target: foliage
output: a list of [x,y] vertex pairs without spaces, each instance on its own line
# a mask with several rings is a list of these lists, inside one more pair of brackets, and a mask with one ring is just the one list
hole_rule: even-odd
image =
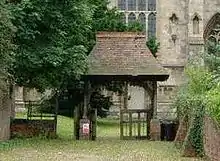
[[[115,8],[111,9],[107,8],[108,0],[65,0],[61,1],[55,0],[24,0],[22,1],[11,1],[10,5],[10,9],[14,17],[12,20],[14,24],[18,29],[16,33],[15,42],[18,47],[16,51],[15,60],[11,69],[10,72],[15,78],[15,80],[18,85],[32,88],[36,88],[41,91],[48,89],[57,89],[61,93],[67,89],[69,92],[69,103],[75,103],[72,105],[77,105],[83,99],[79,99],[83,92],[80,79],[82,75],[86,73],[87,69],[87,56],[95,43],[95,32],[100,31],[142,31],[142,26],[138,21],[127,25],[122,20],[122,16]],[[122,86],[114,85],[110,85],[109,89],[118,90]]]
[[218,83],[218,85],[212,88],[212,90],[210,90],[207,94],[207,107],[209,112],[212,117],[220,123],[220,86]]
[[[206,44],[206,51],[204,59],[205,59],[205,63],[209,70],[212,74],[213,85],[211,90],[207,93],[207,109],[211,116],[220,123],[220,106],[219,101],[220,95],[219,91],[220,83],[220,44],[218,40],[217,42],[215,38],[214,40],[212,35],[211,38]],[[218,27],[219,29],[219,26]]]
[[217,72],[219,71],[220,63],[220,44],[216,44],[215,42],[209,41],[206,44],[206,51],[208,52],[206,52],[204,57],[205,63],[209,69],[209,70],[213,72]]
[[111,99],[110,101],[110,97],[107,96],[107,97],[101,94],[99,93],[101,92],[97,92],[93,93],[93,94],[91,98],[91,106],[92,108],[96,108],[97,110],[97,115],[101,117],[102,118],[107,117],[108,113],[109,110],[112,104]]
[[206,95],[208,91],[212,88],[213,84],[212,78],[212,74],[203,66],[196,66],[191,64],[187,67],[185,71],[187,78],[187,82],[180,91],[174,104],[174,105],[177,109],[180,116],[181,117],[187,117],[189,126],[188,133],[187,137],[184,144],[184,147],[186,147],[190,144],[191,144],[197,153],[198,155],[202,155],[204,147],[203,146],[203,119],[205,111],[205,107],[207,106]]
[[155,58],[158,56],[156,55],[159,49],[160,45],[161,44],[157,41],[156,37],[151,37],[151,39],[150,37],[146,43],[147,47],[148,47]]
[[[74,110],[76,106],[78,106],[83,102],[84,94],[85,93],[81,92],[83,90],[75,91],[70,90],[59,94],[61,95],[59,97],[59,112],[58,110],[59,115],[67,116],[69,117],[73,117]],[[92,94],[90,103],[91,107],[97,109],[97,115],[102,118],[107,116],[109,111],[110,107],[112,104],[110,97],[102,95],[100,91],[99,90],[92,93]],[[41,106],[39,106],[38,111],[44,113],[53,113],[55,108],[54,106],[55,104],[55,96],[51,98],[52,99],[42,101]]]
[[[190,125],[187,138],[185,145],[190,144],[190,142],[198,154],[202,154],[203,150],[202,134],[203,126],[203,119],[205,114],[210,114],[211,117],[215,119],[220,123],[220,94],[219,90],[220,84],[220,77],[219,73],[220,69],[220,46],[219,41],[216,41],[216,36],[212,36],[206,43],[206,49],[203,55],[203,65],[197,63],[202,61],[198,60],[192,60],[190,66],[186,69],[186,73],[188,77],[188,82],[184,89],[184,94],[182,91],[182,95],[179,95],[175,103],[175,106],[180,109],[179,112],[181,115],[186,114],[188,115],[190,119],[189,121]],[[185,109],[187,106],[187,110]]]
[[1,89],[4,85],[5,84],[4,80],[8,78],[8,70],[10,67],[13,60],[14,53],[13,52],[15,48],[15,46],[13,42],[14,32],[15,34],[16,29],[13,25],[11,21],[11,14],[9,10],[7,5],[3,2],[5,1],[0,1],[0,63],[0,81],[1,81],[0,85]]
[[190,125],[186,141],[185,142],[185,147],[188,144],[192,144],[198,154],[203,154],[203,140],[202,136],[203,126],[203,120],[205,112],[212,115],[211,116],[215,119],[219,121],[220,119],[220,111],[219,100],[220,96],[219,89],[219,68],[220,62],[219,55],[220,51],[219,44],[215,42],[209,41],[207,43],[206,52],[203,56],[205,64],[200,66],[197,62],[202,62],[198,60],[192,60],[191,64],[186,68],[185,72],[187,76],[187,83],[178,96],[174,106],[178,108],[178,113],[183,116],[184,115],[188,115],[189,121],[189,125]]
[[15,5],[11,4],[11,9],[13,12],[14,17],[13,22],[18,28],[16,35],[16,43],[18,46],[16,53],[16,60],[14,63],[12,73],[15,76],[17,84],[26,86],[33,87],[43,90],[47,88],[59,88],[66,85],[68,79],[76,80],[80,78],[80,76],[86,72],[87,64],[86,56],[88,48],[94,44],[90,39],[92,33],[91,29],[92,21],[92,10],[84,1],[72,0],[61,1],[53,0],[44,1],[40,0],[27,0]]
[[87,56],[95,43],[95,31],[135,31],[142,30],[140,23],[137,22],[127,25],[123,23],[121,15],[115,8],[111,9],[107,8],[108,0],[84,0],[80,1],[76,0],[64,0],[66,1],[50,0],[46,1],[40,0],[23,0],[25,1],[11,3],[10,7],[14,17],[13,22],[18,29],[16,33],[15,41],[18,46],[16,53],[15,61],[10,72],[16,77],[16,83],[22,86],[34,87],[41,90],[48,88],[65,88],[70,83],[79,80],[81,75],[83,75],[87,70]]
[[187,148],[187,145],[191,144],[195,150],[198,155],[201,156],[202,156],[204,152],[203,139],[203,129],[204,123],[203,121],[205,109],[206,104],[205,103],[201,98],[200,96],[197,98],[192,98],[189,100],[188,101],[190,102],[192,110],[190,113],[190,117],[189,124],[190,125],[188,130],[188,134],[184,144]]

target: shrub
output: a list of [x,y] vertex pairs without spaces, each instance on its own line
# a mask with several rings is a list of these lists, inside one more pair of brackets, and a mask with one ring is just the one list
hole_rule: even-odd
[[178,115],[181,117],[187,116],[188,120],[189,126],[187,137],[185,140],[183,148],[187,148],[191,144],[195,151],[198,155],[203,155],[203,120],[206,104],[207,106],[206,96],[207,92],[211,89],[213,84],[212,80],[212,76],[211,74],[205,67],[201,66],[195,66],[191,65],[186,68],[185,72],[187,76],[187,83],[183,86],[179,92],[176,100],[173,107],[177,107]]

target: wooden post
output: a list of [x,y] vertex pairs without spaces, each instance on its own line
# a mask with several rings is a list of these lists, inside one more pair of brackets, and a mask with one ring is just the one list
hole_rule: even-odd
[[148,118],[146,118],[147,122],[147,139],[150,139],[150,129],[151,119],[149,115],[149,112],[148,112],[146,117]]
[[80,122],[80,108],[82,108],[82,105],[80,104],[76,106],[74,110],[74,139],[79,140],[79,136]]
[[140,125],[141,117],[140,112],[138,112],[138,138],[142,137],[141,136],[141,123]]
[[10,94],[11,108],[11,118],[13,118],[14,119],[16,115],[15,108],[15,85],[16,84],[12,83],[10,85]]
[[91,114],[91,140],[96,140],[96,134],[97,120],[97,109],[92,109]]
[[90,104],[91,90],[91,85],[89,81],[90,80],[85,80],[84,89],[84,100],[83,113],[83,117],[84,118],[80,119],[80,138],[86,140],[90,140],[91,138],[91,117],[90,117],[88,112],[89,112],[90,109],[91,111]]
[[125,81],[124,86],[124,109],[128,109],[128,83],[129,82]]
[[153,95],[152,102],[153,100],[152,104],[153,108],[152,106],[153,110],[153,118],[157,118],[157,83],[155,80],[153,83]]
[[[145,108],[149,111],[146,114],[146,120],[147,126],[146,124],[147,128],[146,126],[147,137],[149,140],[150,136],[150,123],[153,116],[153,112],[154,104],[153,106],[154,97],[153,86],[151,84],[153,83],[146,82],[145,87],[144,85],[145,93]],[[149,98],[150,96],[150,100]]]
[[120,110],[120,139],[124,139],[124,127],[123,129],[124,123],[123,124],[124,119],[123,117],[124,111],[128,109],[128,84],[126,80],[124,83],[123,99],[123,103],[121,103],[121,106],[123,106]]
[[[59,105],[58,97],[56,94],[56,99],[55,110],[55,114],[54,112],[55,116],[54,118],[55,124],[54,123],[55,128],[54,126],[55,132],[56,135],[57,133],[57,119],[58,115]],[[41,112],[41,114],[42,114],[42,113]]]
[[132,138],[132,112],[129,112],[129,136],[131,140]]
[[124,135],[123,126],[123,119],[124,121],[123,116],[123,109],[121,109],[120,112],[120,139],[122,140]]
[[88,82],[89,81],[85,80],[84,85],[84,104],[83,108],[84,106],[83,111],[83,118],[87,118],[87,112],[88,108],[87,110],[88,106]]

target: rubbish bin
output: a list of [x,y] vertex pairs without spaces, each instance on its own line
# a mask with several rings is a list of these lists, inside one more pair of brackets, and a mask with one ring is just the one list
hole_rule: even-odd
[[162,140],[170,141],[174,141],[175,139],[175,138],[177,131],[177,122],[174,120],[162,120],[161,123],[161,140],[164,141]]

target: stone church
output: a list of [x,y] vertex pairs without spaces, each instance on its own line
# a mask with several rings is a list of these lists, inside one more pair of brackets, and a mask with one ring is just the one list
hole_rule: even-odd
[[[176,110],[169,108],[175,95],[177,87],[184,81],[184,68],[188,60],[193,56],[199,54],[204,51],[204,45],[206,40],[217,24],[220,24],[220,0],[110,0],[109,7],[111,8],[116,7],[123,15],[123,21],[127,23],[132,22],[137,20],[143,24],[146,32],[146,38],[155,36],[160,43],[160,48],[158,54],[158,61],[162,64],[164,68],[168,69],[170,73],[170,78],[165,82],[158,82],[158,97],[157,110],[158,116],[165,117],[169,117]],[[130,108],[143,108],[144,104],[144,93],[143,89],[135,87],[129,87],[129,92],[131,96],[130,103]]]
[[[158,82],[158,97],[157,110],[158,116],[167,117],[175,113],[175,109],[169,108],[172,103],[177,88],[184,80],[184,67],[191,56],[202,53],[204,49],[204,45],[205,41],[217,24],[220,24],[220,0],[109,0],[109,7],[111,8],[116,7],[123,15],[123,21],[127,23],[137,20],[141,22],[145,26],[146,36],[147,38],[155,36],[160,43],[160,47],[157,60],[170,72],[170,78],[165,82]],[[135,87],[129,86],[128,90],[130,98],[129,101],[129,108],[145,108],[144,100],[145,98],[144,90],[140,87]],[[17,106],[22,106],[24,98],[23,97],[23,87],[16,87],[16,102]],[[118,97],[114,94],[112,94],[114,102],[115,102],[114,107],[111,108],[111,112],[117,111],[118,107]],[[36,98],[37,93],[33,91],[29,94],[32,98]]]

